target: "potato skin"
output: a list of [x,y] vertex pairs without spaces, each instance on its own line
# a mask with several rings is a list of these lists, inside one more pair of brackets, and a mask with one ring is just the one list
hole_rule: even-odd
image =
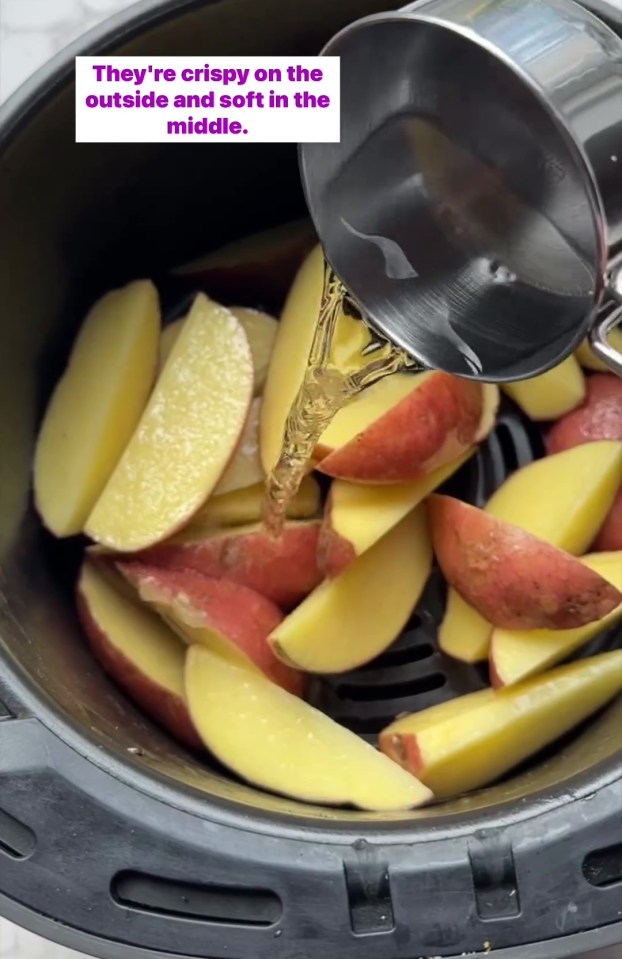
[[515,629],[570,629],[600,619],[622,602],[622,593],[575,558],[515,526],[497,519],[479,509],[448,496],[434,495],[428,501],[430,525],[436,557],[447,580],[462,596],[471,605],[494,626]]
[[116,682],[141,709],[171,734],[177,740],[192,751],[203,751],[203,744],[196,731],[184,699],[153,681],[138,668],[126,654],[111,641],[92,614],[87,601],[79,588],[76,594],[76,602],[78,615],[93,654],[107,674]]
[[584,443],[599,440],[622,440],[622,379],[611,373],[597,373],[587,378],[586,396],[582,405],[559,420],[552,426],[547,438],[547,448],[549,454],[557,453]]
[[[547,439],[548,454],[553,454],[578,445],[603,439],[622,440],[622,379],[611,373],[597,373],[587,378],[587,389],[585,401],[579,408],[565,416],[552,426]],[[622,550],[622,486],[593,545],[593,549],[600,551]]]
[[329,494],[326,510],[326,516],[321,529],[318,542],[318,565],[326,577],[335,577],[356,559],[357,553],[351,542],[345,538],[331,526],[331,507]]
[[616,499],[594,543],[594,549],[599,552],[622,551],[622,486]]
[[288,611],[304,599],[323,579],[317,560],[317,550],[321,521],[287,522],[279,539],[273,539],[260,524],[254,524],[187,538],[182,533],[179,539],[173,539],[136,554],[132,558],[147,564],[170,570],[191,569],[209,577],[222,578],[243,585],[269,599],[283,610]]
[[[166,610],[182,636],[189,643],[201,641],[193,631],[194,627],[219,634],[244,654],[273,681],[295,695],[303,695],[304,679],[302,675],[286,666],[276,658],[267,642],[267,637],[283,621],[283,615],[278,607],[268,599],[244,586],[221,579],[212,578],[188,569],[164,569],[134,561],[126,562],[117,562],[117,568],[134,587],[143,601],[153,604],[158,611]],[[184,632],[184,626],[189,627],[189,633]]]
[[352,440],[322,459],[318,468],[327,475],[360,482],[381,483],[403,482],[416,479],[463,454],[474,441],[480,430],[484,406],[484,393],[480,384],[443,373],[436,373]]
[[172,271],[178,281],[193,291],[200,289],[208,291],[213,298],[224,303],[239,303],[253,307],[259,302],[276,313],[280,311],[300,264],[318,242],[312,224],[308,221],[299,221],[271,230],[265,231],[179,267]]

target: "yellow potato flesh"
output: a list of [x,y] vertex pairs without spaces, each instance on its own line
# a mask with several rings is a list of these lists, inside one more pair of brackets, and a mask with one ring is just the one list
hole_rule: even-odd
[[337,449],[349,442],[423,384],[430,374],[395,374],[374,384],[341,409],[321,436],[319,447],[329,450]]
[[[285,421],[303,380],[307,368],[309,353],[318,318],[324,279],[324,257],[319,245],[307,256],[294,281],[284,307],[273,351],[265,387],[260,430],[261,458],[266,473],[274,466],[281,450]],[[362,324],[341,313],[338,319],[330,358],[340,369],[349,370],[362,348],[369,340],[369,333]]]
[[449,586],[445,614],[439,630],[439,645],[443,652],[463,662],[473,663],[485,660],[488,656],[493,630],[492,625],[476,610],[467,603],[456,590]]
[[96,303],[87,316],[75,342],[66,371],[57,385],[45,415],[36,447],[34,467],[34,487],[36,504],[46,526],[57,536],[73,535],[80,531],[119,460],[143,412],[156,371],[160,316],[157,292],[151,281],[133,282],[121,289],[110,292]]
[[109,573],[101,573],[94,563],[86,562],[82,570],[78,587],[98,628],[112,646],[122,654],[141,674],[159,686],[183,697],[184,693],[184,668],[186,648],[181,641],[160,618],[134,599],[125,594],[121,583],[117,586],[115,577]]
[[215,496],[222,495],[263,482],[264,476],[259,456],[259,441],[258,436],[261,400],[257,398],[252,403],[236,451],[214,491]]
[[[591,370],[603,372],[611,372],[611,369],[605,363],[598,359],[592,350],[587,338],[577,349],[576,354],[577,358],[582,366]],[[622,353],[622,328],[618,327],[611,332],[608,338],[608,341],[612,347]]]
[[423,589],[430,571],[432,555],[424,507],[417,508],[335,578],[323,582],[275,629],[270,638],[277,654],[285,661],[309,672],[334,673],[352,669],[371,660],[391,644],[406,623]]
[[600,441],[581,445],[554,455],[538,460],[514,473],[491,498],[485,508],[487,513],[513,524],[574,555],[581,555],[590,545],[610,509],[622,479],[622,442]]
[[461,457],[412,482],[386,486],[375,486],[350,483],[344,480],[335,480],[331,486],[330,527],[340,536],[352,545],[357,555],[362,554],[392,528],[430,493],[445,481],[467,461],[473,453],[473,448]]
[[[510,685],[548,669],[567,658],[601,632],[611,627],[622,619],[622,604],[604,618],[579,628],[564,630],[533,630],[519,631],[496,629],[493,634],[491,648],[491,670],[500,685]],[[582,558],[582,562],[622,591],[622,552],[592,554]]]
[[[138,586],[138,594],[141,600],[157,612],[162,621],[175,634],[177,639],[187,646],[198,644],[206,646],[219,656],[229,659],[246,669],[259,670],[255,664],[238,645],[225,634],[217,629],[205,625],[205,615],[197,612],[183,594],[178,594],[171,598],[169,602],[164,602],[158,589],[147,582]],[[183,659],[182,661],[182,690],[183,688]]]
[[575,356],[570,356],[562,363],[545,373],[533,378],[513,383],[503,384],[502,389],[507,393],[529,418],[535,421],[543,421],[556,419],[580,405],[585,396],[585,379]]
[[[239,320],[247,336],[252,356],[254,372],[254,396],[260,396],[264,388],[271,356],[278,328],[278,324],[275,318],[263,312],[244,307],[229,307],[230,312]],[[182,317],[165,327],[160,338],[159,357],[160,368],[163,368],[178,338],[186,318]]]
[[418,758],[416,769],[418,776],[434,791],[436,798],[448,798],[488,784],[577,725],[616,696],[622,689],[622,651],[617,651],[565,666],[517,685],[496,691],[492,701],[473,700],[471,696],[462,697],[463,709],[436,723],[421,724],[420,714],[397,721],[382,733],[383,748],[402,755],[403,739],[411,736],[415,738]]
[[[442,722],[459,718],[464,712],[466,696],[459,697],[445,701],[399,719],[389,729],[403,721],[407,726],[409,732],[418,732]],[[471,708],[491,703],[496,695],[496,691],[489,687],[468,694],[469,703]]]
[[231,311],[241,323],[247,336],[252,354],[254,371],[254,391],[256,396],[261,395],[264,389],[273,350],[278,330],[278,324],[275,318],[263,312],[243,307],[230,307]]
[[159,347],[159,365],[160,371],[164,367],[181,332],[186,317],[184,316],[169,324],[162,330]]
[[[338,319],[335,335],[330,350],[330,357],[331,363],[343,372],[349,373],[360,369],[362,364],[362,352],[371,342],[371,332],[366,325],[354,317],[341,313]],[[351,402],[358,402],[357,398]]]
[[281,451],[285,421],[303,379],[319,312],[323,284],[324,258],[320,247],[316,247],[307,257],[298,271],[284,307],[265,386],[260,429],[261,460],[267,474],[275,464]]
[[247,670],[215,655],[204,647],[196,646],[189,650],[186,668],[186,696],[192,718],[203,741],[219,760],[246,780],[263,788],[306,801],[336,805],[349,803],[364,809],[383,811],[413,808],[430,799],[430,792],[412,776],[358,737],[303,701],[281,689],[257,672]]
[[244,426],[252,394],[252,362],[246,334],[230,312],[199,294],[158,382],[138,427],[86,524],[86,533],[102,545],[121,551],[139,550],[160,541],[181,527],[201,505],[218,482],[228,463]]
[[[265,494],[265,485],[261,483],[230,493],[211,497],[203,507],[192,518],[189,525],[194,528],[199,526],[212,527],[220,526],[224,527],[255,523],[261,519],[263,505]],[[293,519],[311,518],[317,515],[320,504],[320,489],[316,480],[308,475],[303,480],[297,494],[288,504],[287,517]]]

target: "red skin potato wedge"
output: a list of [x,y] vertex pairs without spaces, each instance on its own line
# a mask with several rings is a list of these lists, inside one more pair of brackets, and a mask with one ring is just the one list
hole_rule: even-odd
[[[560,419],[551,427],[547,439],[548,454],[559,452],[586,443],[603,439],[622,440],[622,378],[610,373],[595,373],[587,378],[586,395],[584,403],[578,408]],[[593,549],[599,551],[614,551],[622,549],[622,487],[593,545]]]
[[318,564],[328,578],[334,578],[354,561],[357,557],[356,551],[351,542],[343,537],[330,526],[330,515],[331,503],[330,492],[326,505],[326,513],[327,519],[322,528],[318,544]]
[[480,384],[438,372],[345,445],[329,453],[319,462],[318,469],[327,475],[362,482],[378,482],[377,476],[382,476],[381,482],[388,483],[412,480],[456,458],[470,447],[480,431],[484,409],[483,391]]
[[194,540],[181,536],[131,557],[147,564],[170,570],[191,569],[210,577],[227,580],[243,585],[269,599],[283,610],[290,610],[306,597],[321,581],[322,577],[317,561],[317,549],[321,520],[287,523],[279,539],[273,539],[260,524],[219,531]]
[[500,521],[481,510],[448,496],[432,495],[428,501],[431,534],[436,557],[446,579],[470,605],[495,626],[514,629],[569,629],[600,619],[622,602],[622,593],[575,558],[511,524]]
[[605,440],[622,440],[622,378],[610,373],[595,373],[587,378],[585,399],[582,405],[558,420],[550,429],[547,439],[548,454],[557,453],[590,441]]
[[117,562],[117,568],[134,587],[143,601],[156,605],[163,614],[170,613],[173,620],[183,629],[184,624],[191,628],[204,628],[223,636],[240,649],[264,673],[274,682],[295,695],[303,695],[304,675],[282,663],[275,655],[266,640],[268,636],[283,620],[283,614],[274,603],[257,593],[237,583],[211,578],[192,570],[169,570],[134,562]]
[[[327,577],[333,578],[392,528],[396,523],[459,470],[475,451],[474,446],[461,456],[427,475],[409,483],[380,486],[376,484],[341,484],[339,480],[332,484],[326,501],[323,521],[318,544],[318,565]],[[356,512],[361,522],[359,528],[351,519]],[[356,495],[355,503],[348,499],[348,489]],[[344,527],[340,509],[345,509],[346,522]],[[378,517],[384,517],[383,523]]]
[[191,750],[204,752],[204,746],[196,731],[184,699],[154,682],[142,672],[132,660],[119,648],[113,644],[93,617],[87,602],[78,588],[76,595],[77,612],[85,634],[95,657],[103,668],[128,695],[140,707],[181,743]]
[[266,231],[233,243],[173,270],[173,276],[194,288],[205,289],[214,300],[256,307],[259,303],[275,311],[280,311],[300,264],[317,243],[317,237],[310,221],[304,220]]
[[622,488],[621,488],[605,521],[599,532],[594,544],[593,549],[600,552],[618,551],[622,549]]

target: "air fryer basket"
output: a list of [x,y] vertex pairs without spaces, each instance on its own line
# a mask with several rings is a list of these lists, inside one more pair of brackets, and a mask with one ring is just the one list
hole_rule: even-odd
[[[240,959],[314,959],[321,956],[397,959],[500,951],[501,956],[559,957],[622,942],[622,702],[503,784],[410,814],[383,815],[307,806],[261,792],[186,754],[131,706],[91,659],[77,625],[70,595],[78,554],[74,543],[60,546],[43,533],[30,507],[30,464],[38,420],[84,310],[106,289],[140,275],[161,276],[170,266],[257,229],[296,218],[304,213],[294,147],[218,145],[78,145],[74,144],[72,49],[21,91],[0,114],[0,748],[0,912],[47,936],[101,957],[194,956]],[[316,53],[335,30],[356,17],[388,7],[382,0],[223,0],[219,3],[146,0],[90,36],[79,52],[195,55]],[[379,660],[357,673],[314,683],[313,700],[367,739],[398,712],[428,705],[484,684],[479,670],[448,661],[435,650],[434,637],[443,602],[443,584],[434,575],[405,635]],[[541,452],[541,436],[507,403],[491,440],[453,482],[472,502],[481,502],[507,473]],[[601,636],[586,653],[620,644],[620,633]],[[167,309],[174,310],[180,292],[168,283],[162,288]]]

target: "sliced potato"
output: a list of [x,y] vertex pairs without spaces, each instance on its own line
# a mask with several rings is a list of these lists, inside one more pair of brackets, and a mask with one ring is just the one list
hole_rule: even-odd
[[156,370],[160,322],[159,300],[155,286],[148,280],[140,280],[105,295],[90,310],[75,341],[66,371],[57,385],[47,409],[37,443],[34,465],[35,502],[44,523],[56,536],[63,537],[79,533],[132,436],[146,403]]
[[140,550],[164,539],[183,526],[203,503],[219,481],[236,447],[247,416],[252,394],[253,376],[250,348],[242,327],[230,312],[199,294],[131,441],[88,519],[84,530],[98,543],[118,551]]

